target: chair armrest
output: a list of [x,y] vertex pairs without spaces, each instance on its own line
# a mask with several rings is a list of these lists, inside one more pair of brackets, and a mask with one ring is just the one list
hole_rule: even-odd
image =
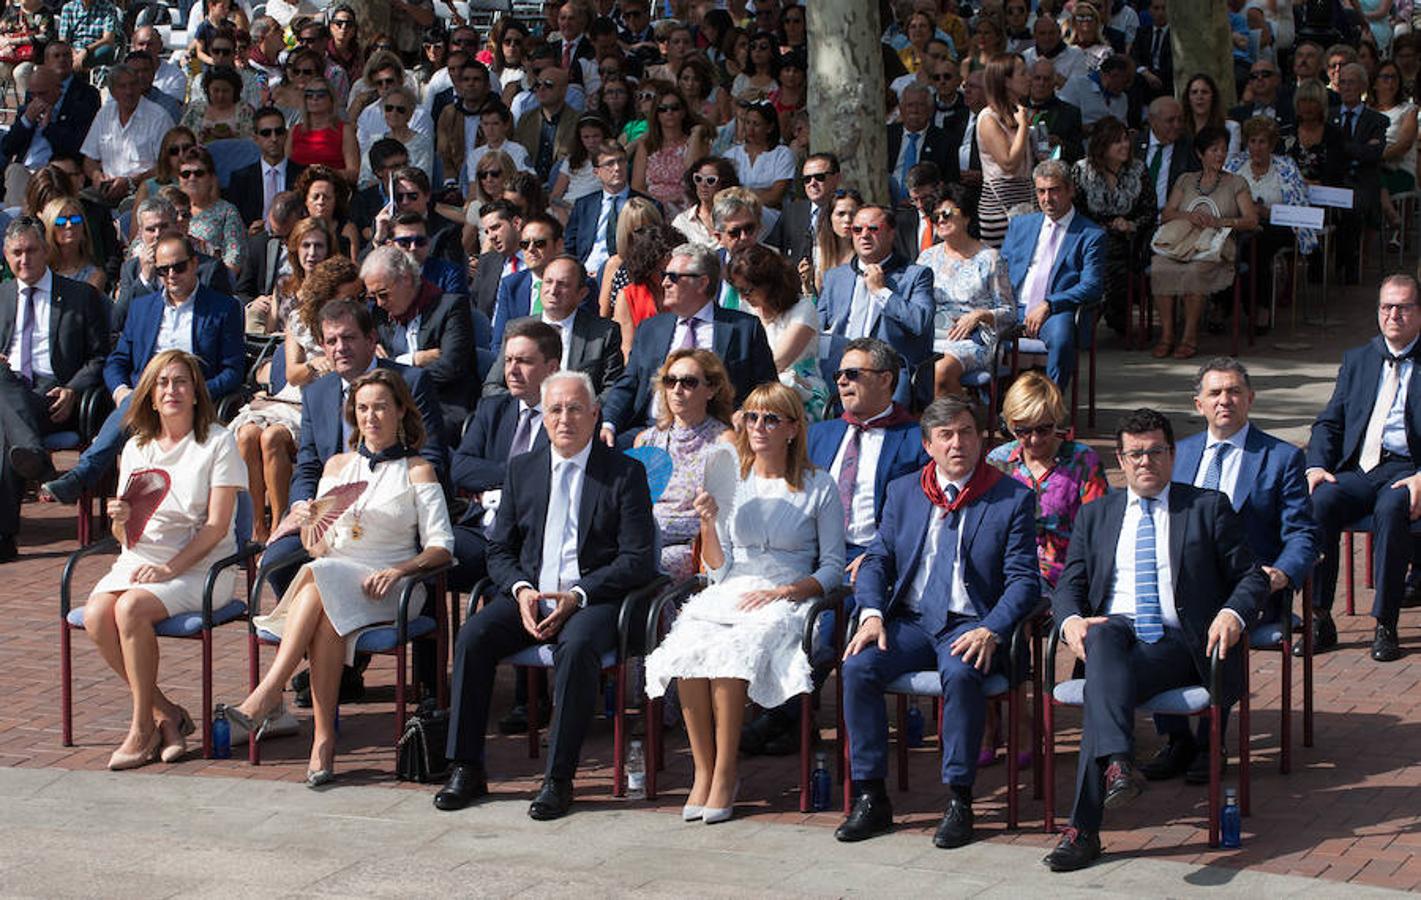
[[100,539],[71,553],[66,562],[62,575],[60,589],[60,616],[62,621],[66,619],[72,607],[71,597],[72,581],[79,562],[86,557],[102,553],[118,553],[120,549],[118,540],[110,536]]
[[[1210,679],[1208,687],[1211,705],[1220,705],[1223,697],[1222,687],[1223,681],[1223,661],[1219,654],[1219,649],[1217,645],[1210,655]],[[1246,652],[1247,638],[1246,632],[1241,638],[1237,650],[1239,652]]]
[[[477,606],[491,587],[493,583],[491,577],[486,576],[477,581],[470,591],[467,618],[472,618]],[[457,604],[455,603],[453,627],[456,635],[462,625],[460,611]]]
[[[222,571],[230,567],[242,564],[258,556],[265,548],[264,544],[248,541],[246,545],[233,554],[218,560],[209,568],[204,582],[202,614],[203,628],[208,631],[213,627],[212,622],[213,598],[217,581]],[[251,615],[250,603],[247,616]]]
[[225,425],[230,422],[240,410],[249,400],[248,392],[245,385],[219,399],[216,405],[217,417],[220,423]]
[[618,629],[619,653],[622,660],[629,658],[628,654],[639,648],[644,655],[650,649],[644,642],[640,648],[633,646],[632,641],[634,637],[645,635],[650,609],[658,598],[672,583],[670,577],[659,573],[651,582],[630,592],[621,604],[618,617]]
[[107,417],[115,408],[111,397],[105,387],[100,385],[92,387],[85,391],[80,399],[78,429],[81,438],[86,444],[92,441],[99,431]]
[[1043,695],[1047,698],[1052,697],[1056,680],[1056,654],[1061,638],[1061,623],[1054,623],[1047,645],[1043,665]]
[[[812,604],[806,620],[802,640],[802,649],[808,659],[813,659],[813,639],[816,622],[821,614],[827,611],[835,611],[841,620],[845,601],[853,592],[852,586],[842,585],[815,599]],[[836,641],[836,647],[841,648],[841,641]],[[841,628],[840,635],[846,632]]]
[[257,577],[251,586],[248,601],[248,616],[249,628],[254,631],[255,627],[253,620],[260,610],[261,590],[272,574],[303,565],[313,558],[303,549],[295,553],[264,563],[259,567]]
[[[407,577],[405,583],[400,592],[395,622],[398,642],[403,645],[407,639],[408,607],[414,591],[417,586],[433,582],[441,582],[445,574],[454,568],[454,560],[433,567],[427,571],[419,573],[418,577],[412,576]],[[430,584],[431,588],[436,585]]]
[[666,606],[673,603],[678,606],[691,596],[705,589],[708,583],[706,576],[698,574],[690,577],[663,592],[653,600],[646,619],[644,649],[648,654],[659,645],[661,637],[659,628]]

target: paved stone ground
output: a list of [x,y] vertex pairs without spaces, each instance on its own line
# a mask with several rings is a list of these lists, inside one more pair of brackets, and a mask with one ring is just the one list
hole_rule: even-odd
[[[65,774],[64,770],[99,770],[124,733],[129,714],[127,694],[80,634],[75,641],[76,747],[60,746],[56,589],[65,556],[75,548],[73,509],[27,503],[21,559],[0,569],[0,694],[0,793],[16,802],[1,804],[0,893],[33,894],[320,891],[341,894],[464,892],[617,893],[628,883],[642,893],[781,893],[830,894],[882,890],[889,883],[953,893],[1020,893],[1040,882],[1037,860],[1051,844],[1025,771],[1021,832],[1005,831],[1004,767],[984,769],[979,784],[979,846],[956,854],[933,853],[928,839],[945,802],[932,745],[911,753],[911,791],[893,795],[901,833],[848,851],[828,835],[839,813],[799,814],[795,758],[746,760],[738,821],[723,829],[685,829],[673,815],[683,799],[691,768],[684,735],[671,731],[662,797],[653,804],[612,799],[610,722],[599,720],[587,746],[578,786],[579,815],[548,828],[527,821],[522,811],[541,769],[521,738],[492,738],[489,763],[499,803],[455,817],[439,815],[428,804],[432,788],[399,784],[393,777],[392,662],[381,657],[367,674],[370,701],[343,709],[339,786],[315,799],[296,784],[303,777],[310,734],[269,742],[263,765],[195,759],[120,775]],[[1142,801],[1107,822],[1108,863],[1081,877],[1042,882],[1054,891],[1181,894],[1197,888],[1288,893],[1298,887],[1335,893],[1337,886],[1421,888],[1421,641],[1417,615],[1408,611],[1400,628],[1406,659],[1383,667],[1366,658],[1371,619],[1341,617],[1342,648],[1317,659],[1317,746],[1304,750],[1296,717],[1293,774],[1277,773],[1279,661],[1275,654],[1253,656],[1254,805],[1241,851],[1207,851],[1205,790],[1177,784],[1151,785]],[[1292,341],[1285,309],[1279,327],[1245,355],[1260,393],[1254,421],[1292,440],[1303,442],[1311,418],[1329,395],[1340,352],[1374,334],[1373,293],[1333,291],[1331,329],[1301,328]],[[1093,440],[1106,439],[1119,411],[1150,403],[1173,414],[1180,435],[1200,427],[1189,415],[1193,365],[1125,351],[1107,335],[1099,357],[1099,416]],[[197,715],[200,703],[197,643],[163,641],[162,685]],[[245,691],[245,643],[241,627],[228,626],[216,636],[216,697],[236,699]],[[1061,816],[1068,806],[1078,718],[1065,714],[1057,760]],[[80,597],[100,574],[102,560],[80,568]],[[1306,876],[1323,882],[1254,881],[1264,875]],[[1200,356],[1228,349],[1224,338],[1206,340]],[[1151,753],[1156,739],[1141,725],[1141,753]],[[826,736],[832,736],[832,708],[819,712]],[[165,840],[185,847],[182,859],[163,852]],[[506,708],[510,684],[505,676],[496,709]],[[78,837],[85,866],[58,862],[74,859]],[[1295,340],[1311,343],[1306,350],[1275,347]],[[192,812],[176,811],[184,797],[195,797]],[[107,824],[125,835],[100,840]],[[386,847],[413,853],[378,857]],[[229,844],[244,854],[216,852]]]

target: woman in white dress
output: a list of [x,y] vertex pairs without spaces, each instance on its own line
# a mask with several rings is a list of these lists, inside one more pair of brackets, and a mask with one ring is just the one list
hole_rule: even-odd
[[[334,780],[335,722],[342,667],[353,661],[356,639],[365,627],[394,621],[404,580],[449,562],[454,543],[444,495],[433,467],[417,454],[425,438],[422,420],[404,380],[390,370],[378,368],[356,379],[347,398],[343,415],[353,434],[354,450],[334,456],[327,462],[317,491],[320,497],[338,485],[367,482],[363,492],[318,541],[311,527],[302,528],[301,541],[314,560],[302,567],[273,613],[254,619],[258,628],[282,638],[276,658],[260,684],[238,705],[227,707],[229,717],[247,729],[262,730],[280,705],[283,687],[303,658],[308,656],[315,728],[307,775],[307,786],[318,787]],[[414,593],[408,610],[415,612],[423,605],[423,587]]]
[[647,693],[652,697],[662,696],[672,678],[676,679],[693,755],[695,776],[683,813],[685,821],[721,822],[731,818],[737,782],[738,750],[746,699],[770,709],[812,689],[811,665],[800,646],[809,600],[840,585],[844,568],[844,514],[836,484],[826,471],[813,469],[807,458],[805,413],[796,393],[780,383],[757,386],[745,401],[735,436],[740,478],[719,499],[704,491],[694,503],[701,520],[702,559],[710,571],[711,586],[691,599],[680,612],[669,635],[646,660]]
[[[157,468],[168,476],[170,488],[132,546],[125,546],[109,572],[95,585],[84,607],[84,627],[107,663],[125,680],[132,696],[132,718],[128,735],[107,761],[111,770],[136,768],[157,760],[176,762],[186,751],[186,736],[196,729],[188,712],[168,698],[157,685],[159,654],[154,625],[176,614],[200,610],[207,571],[217,561],[235,552],[234,515],[238,492],[246,488],[245,474],[232,434],[218,424],[198,359],[178,349],[160,352],[145,369],[133,393],[125,423],[132,434],[120,457],[118,485],[125,486],[134,471]],[[115,498],[107,504],[114,537],[124,544],[130,504]],[[228,567],[215,583],[214,603],[224,603],[233,595],[237,573]]]
[[753,244],[731,255],[726,276],[743,301],[762,321],[775,361],[781,383],[795,390],[805,407],[807,421],[814,423],[823,418],[831,394],[818,362],[820,319],[812,299],[800,294],[800,280],[794,268],[776,251],[762,244]]

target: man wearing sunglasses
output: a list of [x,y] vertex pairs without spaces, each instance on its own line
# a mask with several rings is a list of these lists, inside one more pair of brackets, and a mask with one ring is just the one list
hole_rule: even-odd
[[1264,116],[1276,119],[1282,128],[1290,128],[1296,123],[1291,90],[1284,87],[1280,71],[1273,61],[1261,60],[1253,64],[1245,94],[1246,101],[1229,110],[1229,119],[1242,123],[1255,116]]
[[507,274],[499,284],[492,316],[492,342],[495,347],[501,344],[506,326],[513,320],[531,315],[537,316],[543,313],[542,282],[545,268],[551,261],[564,253],[563,228],[557,220],[543,213],[535,213],[517,225],[514,250],[522,259],[517,271]]
[[253,138],[260,152],[260,159],[254,163],[236,170],[231,175],[227,195],[237,207],[243,222],[247,223],[251,234],[259,233],[276,197],[281,192],[294,189],[304,166],[289,160],[286,155],[286,141],[288,130],[284,115],[276,107],[263,107],[255,112]]
[[[352,112],[359,110],[357,118],[357,133],[361,135],[376,135],[388,131],[385,115],[384,102],[391,91],[405,83],[405,70],[396,57],[392,58],[389,65],[371,74],[373,81],[364,93],[352,103]],[[409,128],[418,133],[428,135],[433,139],[435,125],[428,111],[417,104],[410,112]]]
[[181,349],[199,358],[208,391],[214,403],[240,388],[245,379],[244,322],[242,306],[236,298],[199,284],[198,255],[188,236],[172,230],[158,238],[154,255],[155,271],[162,285],[159,291],[133,299],[121,333],[105,363],[102,375],[116,407],[71,471],[43,486],[45,491],[64,504],[76,502],[83,490],[95,487],[109,473],[117,459],[128,436],[123,421],[133,389],[151,359],[165,350]]
[[773,234],[778,249],[795,264],[806,259],[815,262],[817,227],[821,214],[827,215],[842,179],[840,159],[834,154],[826,151],[812,154],[805,159],[801,169],[801,181],[805,200],[785,200],[781,217]]
[[1237,701],[1243,684],[1243,656],[1237,645],[1269,594],[1269,577],[1257,564],[1238,516],[1224,493],[1170,480],[1176,454],[1171,422],[1157,411],[1140,408],[1127,415],[1116,429],[1117,460],[1128,486],[1082,507],[1075,521],[1065,566],[1051,600],[1062,643],[1084,664],[1083,734],[1071,826],[1045,862],[1053,871],[1072,871],[1090,866],[1101,854],[1100,830],[1105,810],[1126,806],[1142,792],[1133,760],[1135,708],[1140,701],[1167,690],[1211,683],[1211,657],[1217,655],[1223,670],[1223,706]]
[[99,111],[88,131],[81,148],[84,159],[84,173],[108,205],[116,206],[135,191],[139,184],[154,172],[163,137],[173,124],[167,112],[141,95],[137,75],[124,64],[110,68],[108,87],[112,96]]
[[67,94],[63,88],[63,76],[50,65],[35,67],[31,75],[26,99],[13,124],[0,143],[0,150],[9,164],[6,170],[6,201],[8,205],[21,206],[31,174],[49,162],[55,153],[70,154],[78,153],[89,127],[100,107],[99,93],[86,84],[76,85]]
[[[175,227],[178,212],[167,199],[155,194],[135,206],[132,219],[138,242],[136,250],[124,260],[119,272],[119,281],[111,312],[112,333],[122,333],[133,298],[147,295],[163,289],[162,278],[157,274],[155,255],[158,238]],[[198,282],[222,294],[234,294],[230,272],[219,258],[198,253]],[[259,294],[254,293],[240,300],[248,302]],[[244,268],[250,258],[250,253],[244,259]]]
[[511,109],[518,118],[513,137],[527,152],[541,181],[545,184],[549,183],[555,164],[569,154],[576,138],[578,111],[568,104],[568,71],[544,64],[540,75],[535,75],[530,92],[536,100],[536,106],[524,112],[520,111],[519,101],[524,95],[517,97]]
[[435,285],[445,294],[455,294],[467,299],[468,293],[467,271],[464,266],[430,255],[432,243],[425,218],[416,212],[400,212],[391,220],[392,232],[390,242],[412,256],[421,267],[421,274],[425,281]]

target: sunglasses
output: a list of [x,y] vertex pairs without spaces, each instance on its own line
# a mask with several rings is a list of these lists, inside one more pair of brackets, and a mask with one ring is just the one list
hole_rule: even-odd
[[521,39],[517,37],[507,37],[502,40],[502,46],[508,47],[509,46],[517,46],[521,44]]
[[655,92],[647,91],[642,91],[637,93],[636,98],[639,101],[643,102],[655,100],[656,96]]
[[382,78],[376,79],[375,83],[377,87],[389,87],[394,85],[397,83],[397,79],[388,77],[386,78]]
[[394,237],[393,242],[400,247],[405,249],[418,248],[422,248],[429,244],[429,237],[425,235],[404,235]]
[[406,203],[416,201],[420,195],[418,192],[396,192],[395,197],[397,203]]
[[679,376],[669,374],[662,377],[661,382],[663,387],[669,390],[674,390],[679,386],[689,390],[696,390],[702,383],[702,379],[696,376],[689,375]]
[[77,226],[84,224],[84,216],[76,214],[65,216],[57,216],[54,221],[55,227],[65,227],[71,225]]
[[297,37],[298,44],[304,45],[311,44],[323,39],[323,36],[317,35],[305,35]]
[[717,186],[720,181],[719,175],[709,175],[695,174],[693,177],[693,182],[698,185]]
[[310,77],[319,74],[318,70],[313,68],[295,68],[291,70],[293,76],[304,77]]
[[465,36],[451,40],[450,44],[457,46],[476,46],[479,42],[477,38]]
[[751,45],[751,50],[766,50],[771,49],[773,45],[768,42],[762,42],[756,42]]
[[235,48],[231,47],[225,47],[213,46],[210,51],[212,56],[223,56],[235,53]]
[[773,430],[779,427],[786,419],[774,413],[766,412],[747,411],[742,413],[742,418],[747,428],[753,428],[762,427],[766,430]]
[[1053,423],[1046,423],[1033,426],[1015,426],[1011,428],[1012,434],[1020,439],[1031,437],[1044,438],[1052,435],[1058,432],[1057,426]]
[[169,157],[179,156],[194,148],[195,145],[191,144],[182,144],[170,146],[167,152]]
[[703,273],[689,272],[680,272],[666,271],[663,275],[663,280],[673,285],[678,284],[682,278],[694,278],[703,277]]
[[1278,73],[1271,71],[1257,71],[1250,73],[1249,79],[1252,80],[1265,80],[1274,76]]
[[532,239],[523,239],[519,241],[519,247],[524,250],[533,249],[543,250],[550,245],[551,240],[547,238],[536,238]]
[[387,113],[408,114],[410,108],[404,105],[390,104],[384,104],[384,111]]
[[940,83],[947,83],[953,81],[956,77],[956,75],[952,73],[940,73],[932,76],[932,81]]
[[851,233],[855,235],[859,235],[865,232],[873,234],[877,234],[882,230],[882,226],[878,225],[852,225],[850,228]]
[[170,274],[182,273],[187,269],[192,258],[186,258],[167,265],[159,265],[155,266],[155,270],[159,277],[167,278]]
[[669,105],[661,105],[657,107],[657,113],[668,113],[681,112],[684,108],[678,104],[671,104]]
[[823,184],[835,173],[809,173],[803,175],[801,179],[802,183],[806,185],[812,183]]
[[501,170],[481,170],[477,172],[477,177],[479,181],[492,178],[499,177],[503,174]]
[[325,89],[306,89],[303,96],[307,99],[318,99],[324,97],[330,98],[331,92]]
[[335,19],[331,20],[330,25],[336,28],[346,28],[352,26],[355,20],[348,18],[344,19]]
[[258,129],[256,132],[258,136],[265,138],[284,136],[287,132],[287,128],[283,126],[278,127],[266,128]]
[[726,228],[723,233],[733,239],[738,239],[752,235],[759,229],[755,224],[744,225],[731,227]]
[[179,177],[184,180],[188,179],[205,177],[209,171],[205,169],[184,169],[179,171]]
[[945,222],[958,215],[960,211],[952,208],[948,208],[936,212],[934,216],[934,221],[939,222]]
[[558,85],[555,81],[548,79],[537,80],[533,85],[535,89],[552,89]]
[[857,382],[864,373],[873,373],[877,374],[890,371],[886,369],[858,368],[843,368],[836,371],[834,377],[835,381]]

